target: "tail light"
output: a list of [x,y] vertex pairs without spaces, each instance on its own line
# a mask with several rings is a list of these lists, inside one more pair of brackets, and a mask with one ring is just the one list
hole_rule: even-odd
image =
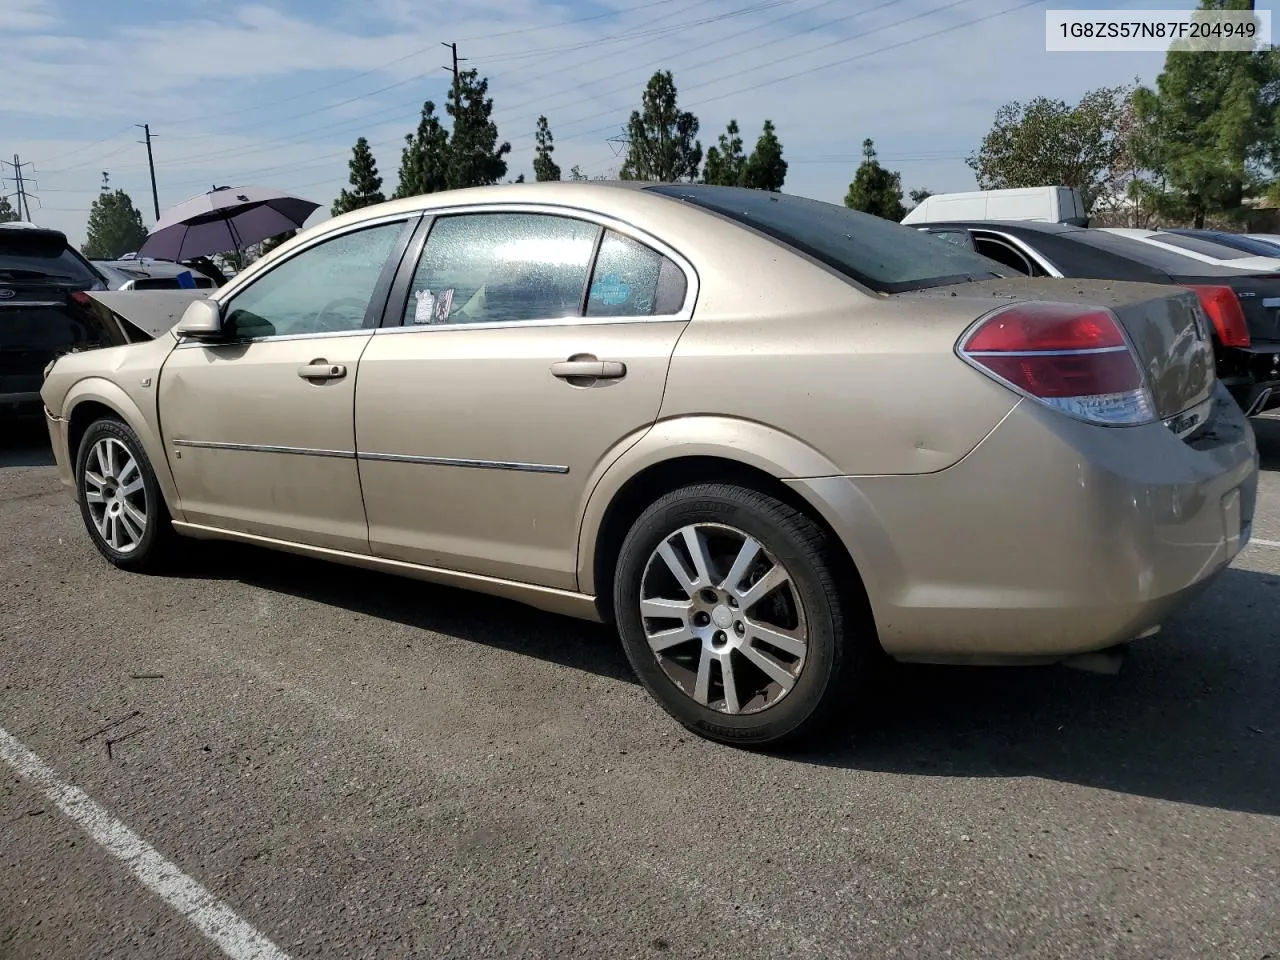
[[1191,285],[1190,288],[1196,293],[1205,312],[1212,322],[1220,342],[1226,347],[1248,347],[1251,343],[1250,335],[1242,306],[1234,290],[1230,286],[1216,285]]
[[87,306],[91,304],[91,299],[85,292],[78,290],[70,291],[70,296],[73,301],[83,306]]
[[1106,425],[1135,425],[1153,421],[1154,405],[1136,357],[1115,315],[1106,309],[1057,302],[1036,302],[1011,305],[998,310],[979,321],[958,344],[958,352],[967,362],[1018,392],[1078,419]]

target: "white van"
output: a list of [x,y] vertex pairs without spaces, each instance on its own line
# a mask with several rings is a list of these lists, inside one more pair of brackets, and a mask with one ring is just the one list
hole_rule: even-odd
[[1088,226],[1088,218],[1082,198],[1078,190],[1061,186],[1038,187],[943,194],[929,196],[905,215],[902,224],[984,220],[1034,220]]

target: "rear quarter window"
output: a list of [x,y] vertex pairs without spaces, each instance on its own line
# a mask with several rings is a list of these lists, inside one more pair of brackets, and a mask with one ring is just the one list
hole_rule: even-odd
[[964,248],[929,236],[917,229],[837,205],[795,196],[741,188],[664,184],[647,189],[700,207],[760,232],[879,293],[895,293],[974,280],[984,280],[1015,275],[1004,266]]

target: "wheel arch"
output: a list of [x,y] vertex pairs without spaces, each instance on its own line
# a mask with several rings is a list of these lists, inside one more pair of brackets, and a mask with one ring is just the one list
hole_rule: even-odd
[[[606,470],[593,489],[580,532],[578,572],[580,591],[594,596],[602,621],[613,623],[612,593],[615,561],[622,542],[635,520],[657,497],[683,486],[700,482],[733,483],[773,497],[802,512],[826,531],[842,569],[840,575],[864,601],[867,595],[858,562],[820,505],[812,502],[799,488],[784,481],[790,476],[804,476],[763,454],[752,454],[736,445],[685,442],[673,445],[650,434]],[[818,467],[826,459],[788,436],[782,446],[795,448],[785,460],[802,469]],[[758,425],[750,425],[751,429],[768,430]]]
[[162,443],[133,399],[120,387],[104,379],[90,378],[79,382],[67,393],[62,406],[64,418],[68,421],[67,436],[67,453],[74,477],[81,440],[85,432],[94,421],[109,417],[117,419],[128,425],[137,436],[152,466],[159,488],[174,519],[183,519],[177,508],[178,499],[177,491]]

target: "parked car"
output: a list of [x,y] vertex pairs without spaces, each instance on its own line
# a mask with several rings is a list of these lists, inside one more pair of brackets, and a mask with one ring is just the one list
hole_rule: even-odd
[[129,570],[165,570],[175,534],[239,541],[452,585],[616,625],[631,664],[648,691],[679,721],[706,737],[738,744],[773,744],[814,732],[858,701],[880,653],[912,662],[1052,663],[1149,635],[1228,564],[1250,537],[1259,465],[1252,429],[1216,377],[1196,295],[1167,285],[1028,279],[987,258],[846,207],[763,191],[687,184],[564,183],[489,186],[392,201],[345,214],[304,231],[209,296],[193,300],[172,333],[147,343],[58,359],[42,388],[59,476],[74,491],[90,539],[111,563]]
[[988,256],[1021,274],[1036,277],[1072,277],[1184,285],[1195,291],[1211,322],[1217,375],[1250,417],[1280,403],[1280,275],[1255,273],[1212,264],[1165,243],[1146,243],[1117,231],[1021,222],[950,222],[918,225],[921,229]]
[[1028,220],[1069,223],[1084,226],[1089,223],[1086,207],[1078,190],[1060,186],[1033,187],[930,195],[910,210],[902,220],[903,224],[959,220]]
[[211,289],[221,284],[215,278],[202,271],[183,264],[149,258],[133,258],[128,259],[92,261],[96,269],[108,279],[111,289],[126,290],[171,290],[184,288],[184,274],[192,288]]
[[1204,263],[1242,271],[1275,273],[1280,271],[1280,256],[1259,256],[1199,237],[1187,236],[1163,230],[1157,231],[1135,228],[1116,228],[1108,227],[1098,229],[1177,253]]
[[1253,236],[1222,231],[1186,228],[1175,228],[1163,227],[1157,233],[1199,239],[1235,250],[1245,256],[1272,258],[1280,257],[1280,246]]
[[65,234],[28,223],[0,223],[0,416],[39,416],[41,409],[39,394],[43,369],[57,356],[68,351],[126,344],[130,339],[111,316],[96,308],[86,292],[105,289],[107,283],[91,264],[68,244]]

